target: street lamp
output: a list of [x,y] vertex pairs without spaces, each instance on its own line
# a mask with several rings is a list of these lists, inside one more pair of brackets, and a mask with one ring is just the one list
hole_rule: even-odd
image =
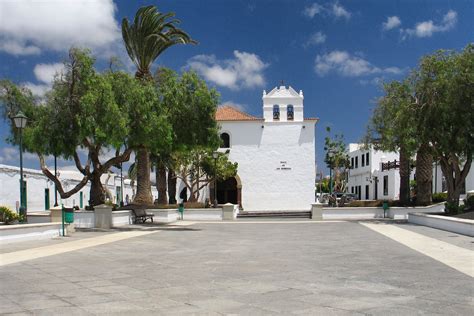
[[[57,168],[57,156],[58,155],[54,154],[54,174],[56,178],[58,177]],[[54,185],[55,187],[55,200],[54,207],[56,207],[58,206],[57,193],[58,193],[57,188],[56,181]]]
[[217,208],[218,204],[217,195],[217,161],[219,154],[216,150],[212,155],[214,159],[214,197],[214,208]]
[[19,214],[24,216],[23,217],[25,222],[27,220],[26,211],[24,191],[23,170],[23,158],[22,154],[23,150],[22,141],[22,132],[26,125],[28,119],[25,114],[21,111],[19,111],[16,116],[13,117],[14,122],[15,126],[19,129],[20,135],[20,203]]
[[330,150],[328,153],[329,159],[330,179],[329,177],[330,194],[331,196],[333,192],[331,191],[333,190],[332,183],[332,175],[333,159],[334,155],[333,151]]

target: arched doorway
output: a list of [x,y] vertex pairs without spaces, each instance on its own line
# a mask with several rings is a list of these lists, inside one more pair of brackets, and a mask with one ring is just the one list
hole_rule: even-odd
[[[217,181],[217,196],[218,204],[224,204],[228,203],[237,204],[242,210],[242,202],[241,191],[242,185],[239,176],[237,176],[221,181]],[[214,187],[212,184],[210,188],[211,197],[211,201],[215,200],[214,199]]]

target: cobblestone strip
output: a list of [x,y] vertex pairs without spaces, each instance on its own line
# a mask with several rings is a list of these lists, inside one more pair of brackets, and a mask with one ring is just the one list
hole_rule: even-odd
[[473,278],[474,276],[474,251],[473,251],[444,242],[434,238],[429,237],[392,225],[383,224],[361,223],[361,225],[392,239],[410,248],[434,259]]
[[96,237],[90,238],[58,244],[13,252],[10,253],[0,254],[0,267],[7,265],[35,259],[59,254],[96,246],[110,243],[130,238],[143,236],[158,232],[156,231],[128,231],[124,232],[109,234]]

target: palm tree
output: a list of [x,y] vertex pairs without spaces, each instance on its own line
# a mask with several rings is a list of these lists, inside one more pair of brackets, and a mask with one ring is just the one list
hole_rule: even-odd
[[[168,48],[177,44],[195,44],[188,34],[175,26],[181,22],[174,18],[175,14],[171,12],[166,14],[158,12],[156,6],[147,6],[139,9],[136,14],[132,24],[131,25],[126,17],[122,21],[122,36],[128,55],[137,68],[135,75],[136,79],[147,80],[153,80],[150,69],[153,62]],[[150,171],[150,154],[149,149],[145,146],[137,146],[137,192],[133,203],[140,204],[153,204],[153,199],[151,192]]]

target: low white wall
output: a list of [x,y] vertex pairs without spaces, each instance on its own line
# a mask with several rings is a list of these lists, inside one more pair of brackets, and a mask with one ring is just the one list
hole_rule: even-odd
[[359,220],[380,218],[384,218],[384,211],[382,208],[372,207],[365,207],[367,208],[361,207],[336,207],[332,208],[323,208],[322,212],[322,216],[323,220]]
[[0,245],[15,242],[37,240],[44,239],[48,239],[59,236],[61,233],[62,226],[61,223],[56,222],[54,223],[24,224],[0,226]]
[[183,219],[186,220],[191,220],[195,221],[204,220],[222,220],[222,208],[210,208],[206,209],[185,209],[183,215]]
[[94,228],[95,219],[94,212],[95,211],[75,211],[74,214],[74,223],[76,228]]
[[35,212],[27,213],[27,217],[28,221],[29,224],[42,223],[49,223],[51,222],[50,211],[43,211],[39,212]]
[[[323,220],[358,220],[384,218],[384,212],[383,208],[379,207],[335,207],[333,208],[323,208],[322,214]],[[408,219],[408,214],[413,212],[422,213],[444,212],[444,203],[441,203],[425,207],[390,207],[385,213],[385,218],[398,219]]]
[[448,231],[469,236],[474,237],[474,221],[472,220],[456,218],[439,215],[419,213],[408,213],[408,222],[411,223],[430,227]]
[[438,212],[444,213],[444,207],[445,209],[444,203],[440,203],[434,205],[423,207],[391,207],[388,211],[389,215],[388,216],[393,219],[408,219],[408,214],[413,212],[420,213],[440,213]]
[[[94,211],[74,211],[74,223],[76,228],[94,228],[95,224],[95,215]],[[112,211],[112,226],[117,227],[126,226],[132,224],[132,218],[131,211],[127,210],[121,210],[119,211]]]
[[168,223],[177,221],[180,217],[179,213],[177,209],[146,209],[147,213],[155,214],[154,215],[154,219],[153,217],[154,222],[163,223]]
[[133,223],[132,214],[131,216],[131,211],[127,210],[122,210],[118,211],[112,211],[112,226],[115,227],[127,226]]

